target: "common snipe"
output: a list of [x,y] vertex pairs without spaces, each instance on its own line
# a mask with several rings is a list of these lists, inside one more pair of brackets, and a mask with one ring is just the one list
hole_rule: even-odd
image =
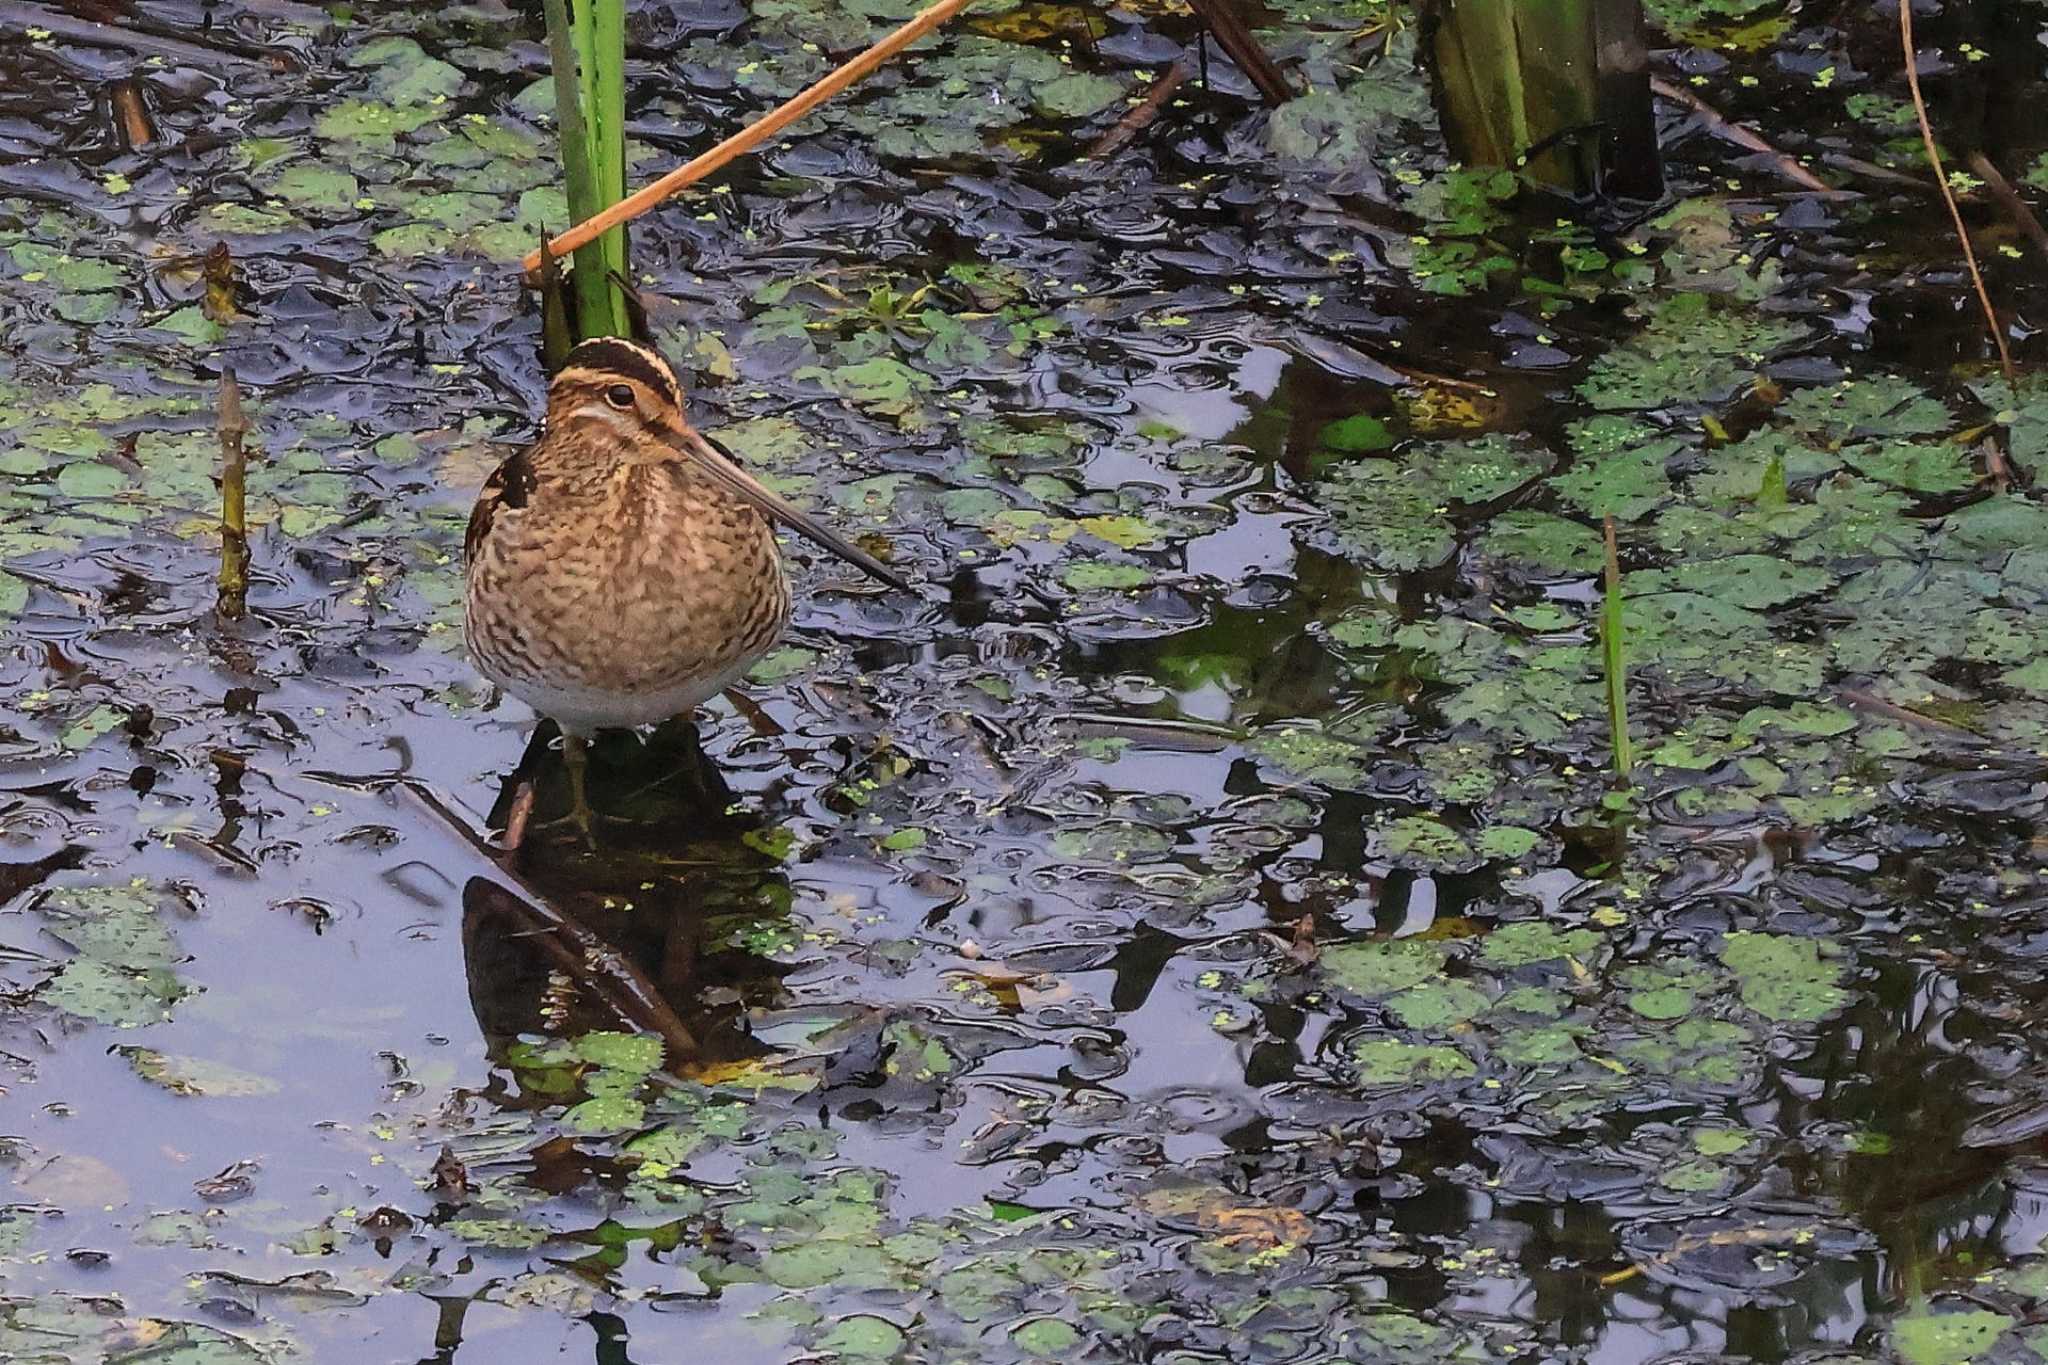
[[466,529],[466,637],[481,673],[561,727],[575,818],[588,832],[584,744],[594,730],[645,725],[688,713],[740,677],[777,640],[791,616],[791,598],[772,523],[779,521],[886,584],[908,590],[904,579],[768,490],[685,420],[680,387],[665,360],[646,346],[604,337],[576,345],[551,381],[542,437],[504,462],[485,483]]

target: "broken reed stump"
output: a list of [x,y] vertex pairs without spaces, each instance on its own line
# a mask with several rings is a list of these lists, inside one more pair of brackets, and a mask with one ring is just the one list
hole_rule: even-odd
[[575,334],[569,314],[567,284],[543,228],[540,239],[541,263],[538,276],[542,302],[542,347],[544,367],[551,375],[561,367],[574,343]]
[[1129,110],[1110,130],[1099,138],[1083,155],[1086,160],[1104,159],[1122,149],[1155,120],[1173,94],[1192,74],[1186,62],[1177,61],[1155,80],[1143,99]]
[[219,325],[226,326],[242,316],[238,303],[240,292],[234,258],[226,241],[217,241],[202,258],[202,278],[204,289],[201,301],[201,310],[205,317]]
[[241,404],[238,384],[232,368],[223,368],[220,385],[218,431],[222,451],[221,496],[221,558],[217,581],[217,612],[222,620],[237,621],[246,615],[249,551],[246,517],[246,438],[249,427]]
[[1648,48],[1641,0],[1546,0],[1541,5],[1512,0],[1424,0],[1418,7],[1424,51],[1428,54],[1440,120],[1453,155],[1470,165],[1516,167],[1537,183],[1565,193],[1654,200],[1664,193],[1649,81]]
[[139,81],[133,75],[116,80],[109,90],[109,101],[123,146],[129,151],[141,150],[157,143],[160,135],[147,107]]

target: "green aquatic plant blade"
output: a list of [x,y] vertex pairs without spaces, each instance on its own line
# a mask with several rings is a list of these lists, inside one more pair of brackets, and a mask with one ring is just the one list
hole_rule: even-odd
[[[625,34],[625,0],[591,0],[589,7],[592,17],[590,45],[580,54],[584,70],[590,74],[587,108],[593,149],[593,173],[600,211],[625,198],[624,70]],[[611,273],[627,279],[626,229],[620,225],[599,238],[606,270],[607,294],[612,306],[611,326],[618,334],[631,334],[630,320]]]
[[1624,615],[1614,516],[1605,517],[1605,580],[1600,629],[1613,761],[1616,774],[1624,780],[1634,767],[1629,731],[1626,688],[1627,668],[1623,622]]
[[[618,24],[599,26],[598,6],[580,5],[572,19],[565,0],[543,0],[569,217],[579,223],[622,197],[623,156],[615,176],[604,175],[601,142],[602,114],[596,96],[599,68],[610,65],[622,108],[623,9],[616,4]],[[575,330],[580,337],[628,334],[629,326],[608,274],[614,253],[622,273],[624,265],[622,228],[574,253],[570,281],[576,302]],[[603,33],[617,36],[617,46],[607,51],[600,40]]]

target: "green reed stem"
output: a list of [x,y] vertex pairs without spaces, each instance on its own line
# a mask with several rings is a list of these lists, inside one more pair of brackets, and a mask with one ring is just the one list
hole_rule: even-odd
[[1774,453],[1768,462],[1761,480],[1757,501],[1759,506],[1767,508],[1777,508],[1787,506],[1789,499],[1788,482],[1782,455]]
[[[626,197],[625,117],[625,0],[590,0],[595,38],[586,55],[587,69],[594,72],[592,99],[588,106],[594,113],[594,173],[604,209]],[[627,279],[626,234],[623,226],[607,231],[602,238],[608,281],[613,272]],[[621,333],[630,335],[630,321],[614,284],[614,319]]]
[[[573,24],[565,0],[542,0],[555,90],[557,121],[571,219],[578,221],[611,205],[621,194],[615,189],[608,198],[600,175],[594,126],[585,110],[595,111],[595,69],[599,64],[598,26],[592,4],[581,4]],[[581,337],[624,334],[626,323],[607,275],[607,244],[602,240],[574,252],[571,282],[576,302],[576,332]],[[623,0],[606,0],[620,7],[620,44],[611,58],[623,88]],[[623,258],[623,241],[616,251]]]
[[1605,519],[1605,588],[1601,618],[1601,634],[1614,768],[1617,776],[1626,781],[1633,767],[1626,694],[1626,658],[1623,624],[1623,610],[1615,520],[1610,514]]

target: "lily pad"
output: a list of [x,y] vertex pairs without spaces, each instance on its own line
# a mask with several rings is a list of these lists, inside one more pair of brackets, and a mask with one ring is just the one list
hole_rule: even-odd
[[1849,997],[1839,984],[1844,972],[1840,964],[1821,955],[1826,942],[1782,935],[1752,932],[1729,933],[1720,952],[1721,959],[1737,977],[1743,1002],[1758,1013],[1776,1021],[1810,1023],[1824,1018],[1845,1006]]

